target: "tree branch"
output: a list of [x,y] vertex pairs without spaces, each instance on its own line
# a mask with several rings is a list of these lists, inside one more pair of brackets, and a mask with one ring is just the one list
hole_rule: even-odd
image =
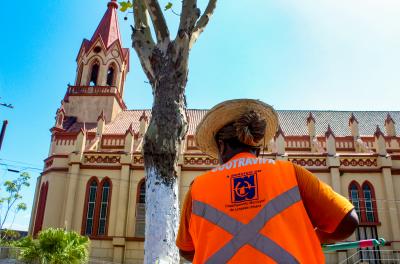
[[147,8],[144,0],[136,0],[133,7],[134,11],[133,13],[135,25],[132,29],[132,46],[137,53],[141,64],[143,69],[147,76],[150,81],[154,78],[152,68],[150,64],[150,57],[155,47],[154,41],[152,37],[148,21]]
[[197,7],[197,0],[183,0],[182,3],[182,8],[180,20],[180,23],[178,31],[178,38],[180,33],[181,35],[183,30],[187,35],[189,35],[190,36],[194,27],[196,22],[200,15],[200,11]]
[[160,43],[164,42],[165,40],[169,40],[169,30],[167,25],[161,8],[157,0],[144,0],[145,3],[148,11],[152,20],[153,25],[157,39],[157,42]]
[[154,44],[154,41],[151,35],[151,33],[148,21],[148,14],[146,6],[144,2],[143,1],[145,0],[135,0],[133,3],[134,15],[135,29],[143,31],[145,36],[147,40]]
[[208,23],[216,7],[217,1],[218,0],[209,0],[208,4],[205,11],[197,22],[193,30],[191,37],[189,46],[192,47],[193,45],[197,40],[199,36],[204,30]]

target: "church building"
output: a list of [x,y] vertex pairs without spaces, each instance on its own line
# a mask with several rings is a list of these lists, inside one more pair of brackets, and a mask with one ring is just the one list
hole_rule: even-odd
[[[45,228],[56,227],[73,230],[91,238],[90,258],[119,263],[143,263],[145,214],[145,187],[144,160],[142,154],[143,137],[152,114],[149,109],[127,109],[124,99],[125,80],[130,68],[130,49],[123,47],[117,18],[118,6],[115,0],[111,0],[104,15],[90,40],[84,39],[78,53],[75,85],[68,85],[65,95],[56,114],[54,126],[50,129],[51,137],[48,156],[44,161],[44,169],[37,181],[29,232],[33,236]],[[266,158],[287,160],[305,167],[338,192],[352,201],[362,223],[348,241],[382,237],[387,241],[386,246],[365,251],[341,251],[327,254],[327,263],[338,263],[347,259],[352,263],[363,260],[383,258],[387,252],[394,254],[400,251],[400,137],[400,111],[317,111],[277,110],[280,126],[273,140],[266,145],[261,155]],[[194,133],[197,125],[208,110],[188,109],[189,129],[179,158],[179,192],[181,204],[192,180],[200,174],[216,166],[219,162],[199,151],[194,140]],[[136,70],[141,70],[138,64]]]

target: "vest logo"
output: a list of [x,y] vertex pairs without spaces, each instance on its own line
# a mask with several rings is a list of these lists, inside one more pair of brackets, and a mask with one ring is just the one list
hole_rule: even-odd
[[231,180],[231,199],[233,203],[237,203],[247,201],[254,200],[258,200],[257,176],[257,175],[256,171],[249,173],[243,173],[235,175],[232,175]]

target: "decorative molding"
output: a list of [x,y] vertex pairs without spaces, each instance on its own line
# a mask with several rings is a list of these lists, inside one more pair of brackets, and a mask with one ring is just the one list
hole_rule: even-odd
[[134,156],[133,159],[133,164],[138,165],[144,165],[144,159],[142,155],[138,156]]
[[326,159],[321,158],[289,158],[288,160],[293,163],[301,166],[314,167],[325,167],[327,166]]
[[81,165],[80,168],[81,169],[99,170],[121,170],[122,166],[119,165],[115,166],[105,165],[107,166],[101,165]]
[[107,155],[107,156],[86,155],[84,157],[84,163],[95,164],[113,164],[120,163],[120,156],[114,156],[116,155],[111,156]]
[[377,159],[365,158],[343,158],[341,159],[340,160],[340,165],[344,167],[376,167],[378,166],[377,161]]
[[218,159],[216,159],[208,157],[194,157],[190,156],[188,157],[184,157],[184,161],[183,164],[189,166],[217,166],[219,163]]

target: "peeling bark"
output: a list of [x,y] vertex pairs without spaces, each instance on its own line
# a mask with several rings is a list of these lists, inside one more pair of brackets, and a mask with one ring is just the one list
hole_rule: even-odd
[[[153,88],[153,94],[154,98],[152,110],[152,117],[145,136],[143,145],[145,163],[146,167],[152,167],[156,169],[163,179],[165,185],[169,185],[175,180],[176,174],[177,162],[181,143],[186,133],[187,128],[186,109],[186,102],[184,92],[187,80],[187,72],[179,66],[181,65],[171,59],[176,51],[170,51],[175,49],[173,44],[171,44],[166,56],[160,49],[155,49],[150,59],[153,69],[154,77],[150,81]],[[179,62],[183,61],[180,58]]]

